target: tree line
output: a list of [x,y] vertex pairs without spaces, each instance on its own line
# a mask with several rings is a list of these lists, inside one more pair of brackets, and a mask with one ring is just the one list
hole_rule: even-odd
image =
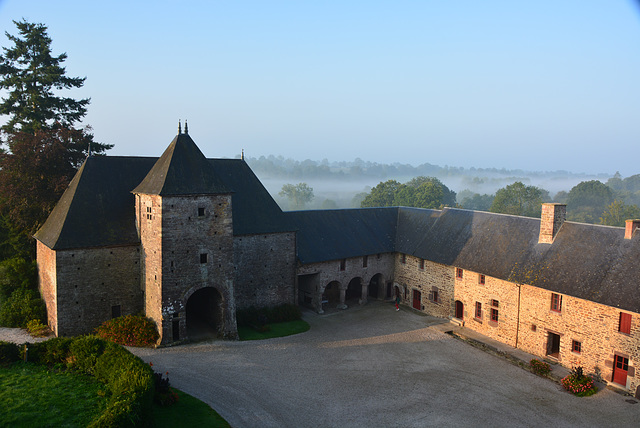
[[51,50],[51,39],[44,24],[23,21],[14,21],[17,31],[16,35],[5,32],[9,44],[0,56],[0,88],[7,95],[0,99],[0,114],[8,118],[0,130],[0,326],[23,327],[30,321],[46,322],[44,303],[39,297],[35,256],[35,241],[32,236],[44,222],[89,152],[100,155],[113,146],[95,142],[90,128],[78,125],[86,114],[90,99],[76,99],[65,96],[62,92],[83,86],[86,78],[67,76],[63,64],[67,57],[66,53],[54,55]]

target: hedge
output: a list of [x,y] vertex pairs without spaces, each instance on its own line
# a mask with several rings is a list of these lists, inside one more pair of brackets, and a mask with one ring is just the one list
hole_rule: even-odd
[[56,338],[24,346],[0,341],[0,363],[5,364],[25,359],[25,350],[27,361],[50,366],[64,365],[71,369],[91,375],[107,385],[111,394],[105,410],[90,423],[89,427],[130,427],[148,425],[152,418],[152,406],[154,391],[154,373],[151,367],[122,347],[94,336],[81,336],[76,338]]

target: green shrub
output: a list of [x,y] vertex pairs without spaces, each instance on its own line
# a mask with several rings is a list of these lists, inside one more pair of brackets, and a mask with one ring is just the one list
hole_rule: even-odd
[[279,323],[300,320],[302,315],[299,306],[288,304],[285,304],[270,308],[265,307],[261,308],[250,307],[242,310],[238,310],[236,314],[236,320],[239,327],[247,327],[260,328],[264,326],[268,323]]
[[155,322],[149,318],[143,316],[127,315],[129,316],[115,318],[105,322],[95,330],[97,336],[121,345],[130,346],[143,346],[150,347],[155,345],[159,337],[159,334]]
[[30,362],[49,366],[50,367],[58,365],[66,365],[69,354],[69,349],[73,339],[70,338],[58,337],[46,341],[34,343],[27,343],[26,349],[22,349],[23,352],[27,352],[26,359],[24,353],[22,357]]
[[0,341],[0,366],[6,366],[14,362],[19,361],[20,357],[20,351],[19,346],[13,343],[8,342]]
[[86,374],[93,375],[96,363],[98,359],[102,354],[107,344],[104,340],[94,336],[81,336],[76,338],[71,342],[67,359],[67,362],[69,366]]
[[7,327],[19,327],[24,328],[30,320],[36,320],[44,322],[46,315],[46,310],[44,302],[40,297],[38,292],[33,290],[21,288],[14,291],[2,304],[0,311],[0,325]]
[[39,320],[34,319],[27,322],[27,326],[26,327],[30,334],[35,337],[44,337],[49,335],[50,331],[48,325],[44,324]]
[[551,371],[550,365],[548,363],[540,361],[536,359],[532,359],[530,362],[530,367],[533,373],[534,373],[541,376],[547,376]]
[[19,289],[30,290],[37,290],[37,271],[36,262],[18,256],[0,261],[0,303],[10,297],[13,292]]

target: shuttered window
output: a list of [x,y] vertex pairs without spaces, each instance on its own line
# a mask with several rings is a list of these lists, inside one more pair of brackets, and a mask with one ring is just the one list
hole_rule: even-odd
[[620,313],[619,326],[619,332],[629,334],[631,333],[631,314],[625,313]]

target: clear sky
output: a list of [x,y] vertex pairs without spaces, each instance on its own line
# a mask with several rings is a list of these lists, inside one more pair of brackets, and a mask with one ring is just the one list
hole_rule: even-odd
[[[47,24],[54,54],[67,53],[67,75],[87,77],[84,88],[66,93],[76,98],[92,97],[85,123],[92,125],[97,141],[115,144],[112,155],[160,155],[176,133],[178,119],[188,119],[190,134],[207,157],[235,157],[243,148],[250,157],[273,154],[296,159],[353,160],[358,157],[366,161],[537,170],[553,170],[630,175],[640,173],[640,7],[633,0],[450,0],[216,1],[176,1],[0,0],[0,30],[16,34],[13,19]],[[8,40],[0,34],[1,46],[8,46]]]

